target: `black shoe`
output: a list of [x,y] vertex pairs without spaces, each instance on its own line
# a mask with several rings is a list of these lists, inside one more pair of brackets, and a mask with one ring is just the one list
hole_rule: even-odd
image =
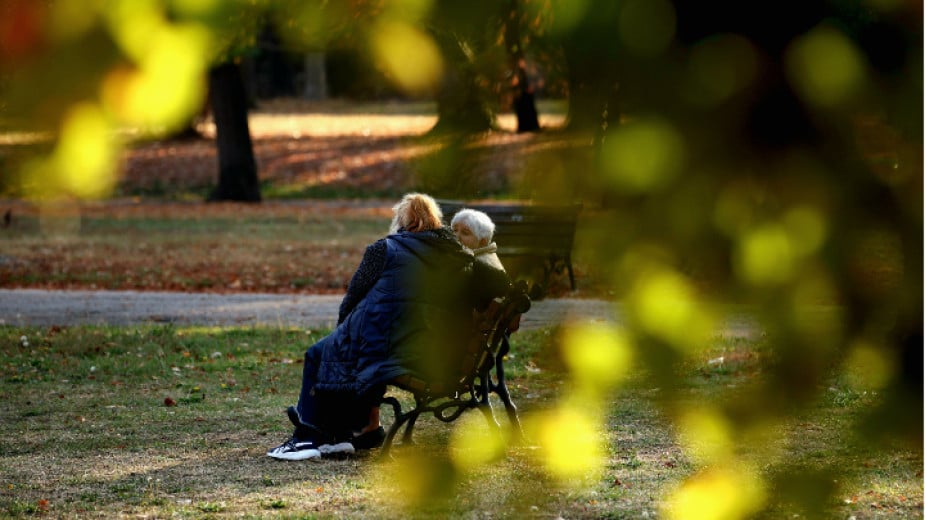
[[[339,438],[336,436],[327,435],[319,429],[302,423],[295,406],[289,406],[287,409],[287,415],[289,419],[295,427],[295,432],[292,438],[311,438],[315,439],[313,448],[319,452],[319,455],[350,454],[355,453],[355,448],[351,443]],[[286,444],[271,450],[271,453],[278,451],[286,445]],[[272,457],[275,455],[267,454]]]
[[384,428],[380,426],[378,428],[354,437],[351,441],[352,446],[356,449],[371,449],[380,447],[384,442],[386,435]]

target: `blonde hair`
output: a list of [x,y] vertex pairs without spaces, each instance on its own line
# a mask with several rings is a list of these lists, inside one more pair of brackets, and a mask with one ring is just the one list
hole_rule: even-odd
[[393,218],[390,228],[390,233],[394,233],[401,229],[411,232],[419,232],[442,228],[442,212],[434,199],[428,195],[417,193],[410,193],[403,196],[401,200],[393,207]]

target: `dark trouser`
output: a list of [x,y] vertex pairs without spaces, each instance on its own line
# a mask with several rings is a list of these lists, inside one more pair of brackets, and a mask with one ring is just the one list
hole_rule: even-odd
[[319,433],[337,438],[349,438],[353,431],[359,431],[368,423],[371,408],[377,405],[384,392],[384,386],[366,397],[345,394],[327,393],[317,393],[315,387],[317,380],[318,368],[326,342],[322,341],[309,348],[305,354],[302,383],[297,409],[299,424],[296,425],[296,437],[304,437],[313,433]]

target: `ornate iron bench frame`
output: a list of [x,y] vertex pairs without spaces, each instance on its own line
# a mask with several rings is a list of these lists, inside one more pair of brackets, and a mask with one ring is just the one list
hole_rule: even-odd
[[477,336],[470,344],[458,384],[452,389],[433,388],[424,381],[410,376],[404,376],[393,381],[389,384],[413,394],[415,404],[413,408],[405,412],[396,396],[386,395],[381,402],[392,407],[394,420],[388,430],[381,453],[384,458],[389,455],[395,436],[404,425],[402,444],[413,444],[412,436],[415,423],[421,414],[432,413],[435,418],[446,423],[451,423],[469,409],[480,409],[491,427],[500,428],[500,424],[495,418],[490,400],[490,393],[496,394],[502,401],[516,438],[523,437],[516,406],[512,400],[506,383],[503,360],[510,350],[509,335],[519,328],[520,315],[531,308],[525,282],[517,282],[503,298],[496,299],[479,318]]

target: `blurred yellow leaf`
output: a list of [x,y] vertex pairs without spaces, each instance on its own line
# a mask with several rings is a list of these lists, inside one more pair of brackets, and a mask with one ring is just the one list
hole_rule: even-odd
[[715,408],[704,406],[700,406],[683,411],[678,421],[681,441],[687,452],[693,459],[706,464],[719,462],[733,454],[733,441],[730,422]]
[[843,104],[859,91],[866,81],[866,68],[861,54],[851,41],[841,32],[830,26],[819,26],[792,44],[785,57],[788,75],[791,83],[808,103],[825,108],[830,108]]
[[443,72],[443,60],[439,50],[432,38],[414,26],[398,21],[384,21],[377,25],[373,32],[372,42],[374,54],[399,87],[410,93],[424,93],[436,87],[441,79]]
[[690,353],[701,347],[713,332],[713,317],[708,305],[697,297],[694,286],[686,277],[675,271],[665,268],[658,268],[641,274],[637,279],[628,297],[629,310],[638,326],[647,333],[663,340],[684,352]]
[[469,471],[497,459],[504,454],[507,442],[503,434],[504,430],[498,430],[489,426],[481,413],[467,413],[457,420],[451,433],[450,442],[451,456],[455,466],[462,471]]
[[567,399],[554,409],[529,418],[526,425],[530,438],[537,440],[541,448],[537,455],[548,473],[553,477],[563,482],[586,478],[593,480],[599,475],[606,460],[599,420],[600,411],[585,400]]
[[581,322],[569,326],[565,329],[562,345],[563,356],[573,380],[583,388],[587,388],[596,393],[608,390],[629,374],[633,358],[633,347],[627,334],[612,324]]
[[857,391],[870,390],[879,390],[886,386],[892,378],[896,368],[896,361],[889,356],[889,350],[862,340],[854,343],[844,363],[844,374],[849,384]]
[[601,151],[602,166],[609,180],[617,187],[630,192],[648,192],[666,186],[681,172],[685,159],[685,146],[681,136],[669,123],[659,120],[646,119],[630,122],[611,131],[605,136]]
[[734,466],[710,468],[693,476],[683,483],[669,498],[663,508],[664,518],[682,520],[732,520],[746,518],[760,510],[766,500],[765,486],[761,479],[752,472],[745,469],[743,462]]
[[[554,34],[561,34],[570,32],[579,24],[588,11],[589,5],[589,0],[554,0],[548,3],[552,14],[551,19],[550,31]],[[542,10],[546,4],[539,2],[525,2],[526,8],[538,11]]]
[[45,187],[54,192],[59,189],[72,195],[83,198],[94,198],[108,195],[116,180],[116,168],[118,153],[111,126],[101,109],[96,104],[84,103],[73,107],[64,120],[57,148],[54,153],[53,162],[55,186],[49,185]]
[[114,0],[109,2],[103,11],[106,16],[110,32],[123,52],[137,63],[141,62],[150,49],[150,44],[160,30],[167,24],[161,4],[156,0]]
[[737,250],[736,263],[739,276],[747,283],[758,286],[767,286],[781,284],[790,280],[794,274],[796,267],[795,251],[789,235],[784,227],[778,224],[764,224],[746,232],[739,242]]
[[817,208],[810,206],[798,206],[787,211],[783,218],[783,223],[791,239],[792,244],[796,253],[802,255],[808,255],[813,253],[821,247],[825,240],[828,226],[823,216]]

